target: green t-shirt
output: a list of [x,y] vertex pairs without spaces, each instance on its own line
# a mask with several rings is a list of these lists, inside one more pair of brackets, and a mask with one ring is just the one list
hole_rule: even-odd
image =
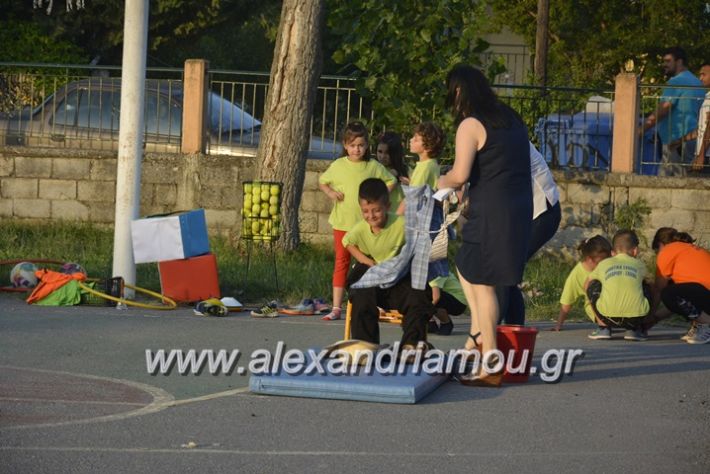
[[468,306],[461,284],[456,276],[449,274],[451,275],[438,277],[428,283],[430,286],[439,288],[440,290],[449,294],[461,303]]
[[622,253],[612,257],[602,260],[588,278],[599,280],[602,284],[602,290],[596,307],[602,315],[609,317],[638,317],[647,314],[649,310],[649,303],[643,293],[642,283],[647,270],[643,262],[626,254]]
[[437,159],[430,159],[425,161],[420,160],[416,164],[413,172],[410,177],[410,186],[418,186],[429,185],[433,190],[437,190],[437,185],[440,174],[440,168]]
[[374,159],[367,161],[354,162],[345,157],[341,157],[333,162],[319,178],[319,183],[329,185],[333,190],[343,193],[344,197],[342,201],[335,202],[328,221],[335,230],[348,231],[358,222],[362,220],[361,212],[358,199],[359,186],[366,178],[380,178],[389,186],[395,182],[395,178],[391,174],[384,166]]
[[584,267],[580,261],[572,270],[566,279],[560,300],[560,304],[565,305],[573,305],[580,297],[584,297],[584,308],[586,315],[593,321],[597,320],[589,300],[586,296],[584,289],[584,285],[590,273]]
[[405,242],[405,236],[404,217],[389,212],[387,221],[384,228],[378,233],[374,234],[366,221],[362,220],[355,225],[343,238],[342,242],[343,246],[354,245],[362,252],[370,257],[378,263],[388,260],[398,255]]

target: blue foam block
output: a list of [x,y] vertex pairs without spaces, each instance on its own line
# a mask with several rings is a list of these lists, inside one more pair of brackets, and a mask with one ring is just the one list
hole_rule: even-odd
[[363,374],[361,369],[356,375],[312,374],[289,375],[283,372],[265,375],[251,375],[250,380],[250,390],[255,393],[270,395],[362,401],[407,404],[415,404],[448,380],[448,375],[429,375],[422,372],[414,375],[412,366],[407,366],[403,374],[393,374],[383,375],[373,370],[369,375]]

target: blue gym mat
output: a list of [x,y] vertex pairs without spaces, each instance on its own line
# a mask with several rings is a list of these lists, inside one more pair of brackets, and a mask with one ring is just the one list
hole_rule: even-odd
[[250,390],[255,393],[269,395],[346,400],[406,404],[415,404],[448,380],[448,375],[427,375],[420,370],[418,374],[413,374],[413,366],[407,366],[402,374],[397,373],[384,375],[372,370],[371,374],[364,374],[362,368],[355,375],[325,374],[306,374],[290,375],[281,371],[276,374],[250,376]]

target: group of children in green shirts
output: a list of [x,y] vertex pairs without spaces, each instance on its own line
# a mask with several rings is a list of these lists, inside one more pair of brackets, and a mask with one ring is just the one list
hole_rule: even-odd
[[[363,269],[397,256],[405,243],[404,198],[401,185],[418,186],[428,185],[436,190],[441,168],[437,160],[443,150],[446,138],[440,127],[428,121],[415,127],[409,146],[410,151],[419,157],[413,169],[405,164],[403,148],[399,137],[390,131],[379,136],[376,151],[377,161],[369,159],[367,129],[359,121],[347,125],[343,135],[343,145],[347,155],[334,161],[319,179],[319,187],[334,203],[329,222],[333,228],[335,254],[335,265],[333,277],[333,309],[323,320],[340,320],[342,303],[346,284],[352,283],[353,276],[347,279],[351,255]],[[425,293],[430,306],[426,320],[420,321],[422,314],[408,316],[405,311],[403,326],[407,326],[407,319],[417,318],[415,325],[425,324],[432,315],[437,314],[438,323],[428,329],[446,335],[454,328],[448,314],[461,314],[465,309],[465,297],[455,276],[434,279]],[[415,345],[421,339],[420,328],[415,328],[409,338],[406,333],[403,342]],[[358,326],[353,324],[353,337],[364,340],[375,339],[371,334],[357,334]],[[369,327],[362,330],[366,332],[376,330]],[[405,293],[416,291],[409,288]]]
[[574,302],[580,297],[585,297],[585,312],[599,327],[589,335],[590,340],[612,339],[612,328],[621,328],[626,330],[624,340],[642,341],[647,339],[642,323],[650,311],[650,286],[644,280],[647,273],[645,264],[637,258],[639,242],[637,235],[632,230],[620,230],[614,235],[611,245],[606,238],[598,235],[582,242],[578,248],[582,259],[573,269],[566,280],[560,300],[561,307],[557,323],[553,330],[560,330]]

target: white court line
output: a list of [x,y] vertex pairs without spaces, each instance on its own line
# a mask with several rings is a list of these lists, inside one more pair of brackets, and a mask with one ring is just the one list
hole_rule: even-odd
[[131,406],[145,406],[145,403],[127,402],[121,402],[82,400],[51,399],[37,398],[22,398],[4,397],[0,397],[0,401],[38,403],[53,403],[76,404],[85,404],[108,405]]
[[0,427],[0,431],[4,430],[42,428],[115,421],[156,413],[170,407],[241,394],[249,391],[248,387],[229,390],[187,399],[177,400],[169,393],[160,388],[134,381],[109,377],[105,377],[61,371],[57,371],[6,365],[0,365],[0,369],[4,368],[9,369],[71,376],[94,380],[106,381],[129,386],[146,392],[153,397],[153,401],[147,405],[141,405],[139,409],[121,413],[77,420],[51,423],[21,425]]
[[[543,457],[548,458],[557,456],[562,457],[584,456],[597,458],[601,455],[616,455],[620,456],[637,455],[660,455],[662,451],[599,450],[595,451],[570,451],[566,452],[556,451],[542,452],[538,450],[530,452],[491,451],[479,452],[409,452],[393,451],[389,452],[379,451],[299,451],[249,450],[209,448],[201,448],[198,444],[197,448],[140,448],[80,447],[4,446],[0,446],[0,451],[20,451],[89,452],[147,454],[223,454],[273,456],[295,456],[372,457],[376,456],[385,457],[396,456],[426,458],[446,458],[461,457],[465,458],[488,457]],[[668,449],[667,454],[680,455],[689,455],[698,451],[688,449],[682,450],[674,449]]]

